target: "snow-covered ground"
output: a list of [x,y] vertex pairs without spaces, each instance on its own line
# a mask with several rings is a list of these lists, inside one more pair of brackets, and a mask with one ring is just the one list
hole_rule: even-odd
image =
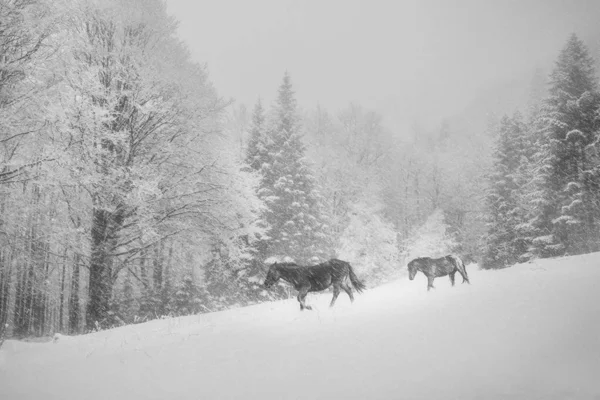
[[584,256],[540,261],[498,271],[478,271],[472,266],[468,267],[472,285],[458,283],[453,289],[447,277],[435,279],[436,290],[427,293],[424,275],[411,282],[407,278],[357,295],[354,305],[342,292],[335,308],[327,308],[331,295],[309,295],[308,300],[316,310],[300,312],[296,300],[291,300],[190,317],[156,321],[77,337],[62,337],[53,343],[28,343],[7,341],[0,351],[0,399],[88,400],[189,399],[600,399],[600,253]]

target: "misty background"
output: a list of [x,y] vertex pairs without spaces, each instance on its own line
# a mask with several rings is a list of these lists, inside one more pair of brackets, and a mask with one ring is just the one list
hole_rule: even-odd
[[569,398],[599,398],[600,326],[597,284],[600,272],[600,1],[539,0],[321,1],[259,0],[0,0],[0,398],[263,398]]
[[0,0],[4,30],[0,30],[0,322],[6,337],[46,336],[55,332],[80,334],[159,318],[212,312],[296,296],[288,285],[275,285],[267,291],[263,284],[270,265],[279,260],[310,266],[334,258],[347,261],[369,289],[407,276],[406,264],[413,258],[455,255],[482,268],[504,268],[527,260],[600,251],[600,127],[597,65],[600,54],[599,2],[593,1],[334,1],[26,0]]
[[341,109],[352,101],[379,112],[385,117],[385,124],[401,135],[415,123],[431,128],[438,125],[442,119],[460,115],[474,117],[486,112],[507,112],[523,104],[535,69],[541,68],[548,73],[563,43],[571,33],[575,33],[588,44],[594,57],[600,53],[599,27],[600,3],[593,0],[531,0],[519,1],[461,0],[457,1],[433,0],[384,1],[336,0],[322,1],[262,0],[253,2],[208,0],[200,2],[168,0],[168,9],[180,22],[178,32],[189,48],[195,61],[207,64],[211,79],[221,95],[250,106],[261,96],[268,105],[274,98],[274,90],[283,71],[289,71],[297,88],[297,97],[301,106],[308,108],[318,104],[332,110]]

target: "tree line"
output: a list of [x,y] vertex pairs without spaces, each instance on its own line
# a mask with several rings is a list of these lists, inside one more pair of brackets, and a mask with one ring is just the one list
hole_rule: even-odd
[[[535,111],[578,128],[562,131],[570,146],[559,151],[548,126],[538,117],[519,122],[508,117],[499,126],[523,143],[505,139],[520,155],[504,149],[506,166],[500,166],[499,149],[492,167],[506,175],[484,175],[492,166],[492,134],[468,132],[446,123],[433,130],[415,124],[409,132],[392,132],[381,115],[354,102],[334,113],[319,106],[306,109],[298,106],[290,73],[285,73],[271,106],[258,100],[251,110],[223,99],[208,78],[207,68],[194,61],[176,33],[177,25],[161,0],[0,0],[0,252],[0,325],[9,327],[0,337],[46,336],[55,332],[75,334],[162,317],[214,311],[288,296],[285,287],[267,292],[260,286],[270,262],[289,259],[301,264],[313,264],[335,256],[349,261],[370,287],[402,275],[406,259],[423,251],[454,252],[474,258],[510,263],[519,257],[513,247],[533,254],[532,244],[547,244],[536,249],[535,257],[582,250],[594,223],[577,204],[594,204],[595,144],[590,126],[576,121],[596,113],[595,93],[567,100],[559,111]],[[575,182],[550,206],[543,202],[551,195],[546,186],[559,157],[571,168],[560,185]],[[562,227],[550,241],[543,238],[554,225]],[[564,250],[556,247],[564,236],[572,241]],[[501,211],[515,218],[494,214],[495,205],[502,203]],[[584,166],[588,172],[578,182],[573,179]],[[563,220],[555,213],[570,205]],[[532,151],[544,143],[548,153]],[[490,235],[481,241],[491,221]],[[492,249],[510,249],[494,255]]]
[[191,312],[198,307],[199,290],[194,283],[196,266],[213,243],[226,248],[234,261],[240,263],[249,251],[238,238],[261,230],[255,223],[259,204],[254,193],[255,178],[242,170],[219,126],[226,105],[208,79],[206,68],[192,61],[188,51],[176,36],[176,21],[169,17],[163,1],[82,1],[2,0],[0,38],[0,160],[1,166],[0,183],[0,322],[8,328],[8,336],[44,335],[53,332],[77,333],[173,313]]
[[530,106],[525,115],[519,112],[503,116],[494,129],[497,136],[492,173],[489,177],[489,190],[487,196],[489,215],[489,227],[483,254],[483,266],[487,268],[500,268],[531,259],[582,254],[600,250],[600,160],[598,150],[600,135],[600,100],[594,61],[585,45],[576,35],[572,35],[561,51],[549,76],[544,97]]

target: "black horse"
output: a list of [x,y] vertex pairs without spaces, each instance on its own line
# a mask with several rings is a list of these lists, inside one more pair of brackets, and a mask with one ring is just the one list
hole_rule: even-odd
[[417,272],[420,271],[427,276],[428,280],[427,290],[434,288],[433,284],[434,278],[449,275],[453,287],[455,283],[455,275],[458,270],[463,279],[463,283],[466,282],[470,284],[465,266],[463,262],[459,257],[453,255],[449,255],[441,258],[434,259],[427,257],[416,258],[408,263],[409,279],[413,280]]
[[297,298],[300,304],[301,311],[305,309],[312,310],[311,306],[306,305],[305,300],[308,292],[322,291],[333,285],[333,296],[330,306],[331,308],[334,304],[342,288],[354,302],[354,298],[351,285],[360,293],[367,287],[359,281],[350,264],[347,262],[336,259],[330,259],[329,261],[313,266],[301,266],[294,263],[275,263],[271,265],[264,283],[265,287],[269,288],[280,279],[282,279],[293,285],[298,292]]

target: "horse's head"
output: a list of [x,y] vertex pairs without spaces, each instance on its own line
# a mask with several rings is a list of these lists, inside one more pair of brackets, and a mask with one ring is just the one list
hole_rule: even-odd
[[418,259],[414,259],[408,263],[409,279],[412,281],[415,277],[418,270],[418,263],[419,263]]
[[281,274],[278,268],[277,269],[278,265],[279,264],[275,263],[270,267],[263,285],[267,288],[269,288],[275,284],[280,279],[281,275]]

